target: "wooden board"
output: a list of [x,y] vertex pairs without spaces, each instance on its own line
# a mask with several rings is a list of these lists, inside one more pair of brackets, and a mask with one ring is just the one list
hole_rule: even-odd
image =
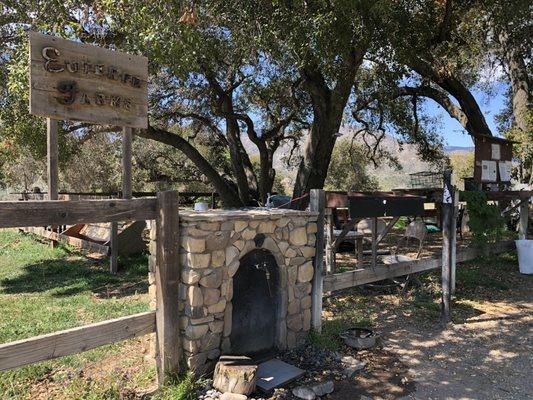
[[107,124],[137,128],[147,128],[147,112],[148,108],[147,91],[147,58],[71,41],[52,36],[31,32],[29,36],[30,42],[30,114],[59,119],[76,120],[100,124]]
[[70,225],[81,223],[101,222],[106,221],[143,220],[156,219],[156,198],[143,198],[128,200],[97,200],[75,201],[36,201],[14,202],[0,202],[0,228],[11,228],[31,226]]
[[155,332],[155,312],[146,312],[138,314],[97,323],[85,326],[34,337],[0,345],[0,371],[18,367],[81,352],[107,344]]
[[[330,292],[370,283],[414,273],[426,271],[442,267],[442,258],[425,258],[417,260],[386,265],[378,265],[373,268],[358,268],[351,271],[325,276],[323,287],[324,292]],[[457,263],[473,260],[480,255],[480,251],[474,248],[457,251],[456,260]],[[502,242],[494,244],[491,248],[491,254],[497,254],[501,252],[511,250],[515,248],[515,244],[512,242]]]

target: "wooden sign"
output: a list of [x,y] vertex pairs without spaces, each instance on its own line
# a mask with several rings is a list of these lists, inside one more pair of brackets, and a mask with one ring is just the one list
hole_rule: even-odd
[[100,124],[107,124],[138,128],[147,128],[147,58],[71,41],[52,36],[31,32],[30,37],[30,113],[36,115],[57,119],[76,120]]

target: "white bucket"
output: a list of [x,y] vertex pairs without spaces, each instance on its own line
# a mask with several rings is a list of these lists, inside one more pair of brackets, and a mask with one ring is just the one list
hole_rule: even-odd
[[533,274],[533,240],[515,240],[518,256],[519,265],[519,269],[522,274]]

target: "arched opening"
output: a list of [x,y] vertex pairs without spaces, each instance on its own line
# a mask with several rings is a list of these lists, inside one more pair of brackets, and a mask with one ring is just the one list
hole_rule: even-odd
[[270,352],[276,350],[277,340],[276,341],[278,314],[280,303],[279,294],[280,278],[278,266],[274,256],[269,251],[262,249],[255,249],[241,258],[239,268],[233,279],[232,320],[232,330],[230,338],[232,354],[247,355],[253,356]]

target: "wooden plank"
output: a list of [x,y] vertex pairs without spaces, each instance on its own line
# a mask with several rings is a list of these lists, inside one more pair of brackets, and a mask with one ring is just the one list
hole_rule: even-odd
[[147,112],[148,108],[147,95],[148,59],[144,57],[106,49],[39,33],[31,32],[29,36],[30,42],[30,114],[59,119],[76,120],[102,124],[147,128]]
[[58,126],[58,121],[47,117],[47,166],[48,188],[48,200],[58,200]]
[[157,199],[158,211],[156,222],[156,269],[155,273],[157,313],[157,358],[158,384],[163,385],[169,381],[173,375],[180,371],[181,345],[179,321],[179,298],[180,268],[178,249],[179,249],[179,216],[178,211],[179,201],[177,192],[166,191],[158,193]]
[[26,227],[23,231],[30,233],[41,236],[47,239],[67,244],[92,253],[98,253],[102,255],[107,255],[109,252],[109,247],[104,245],[80,238],[68,235],[63,233],[59,234],[46,229],[42,227]]
[[334,246],[333,237],[334,224],[333,220],[332,209],[326,207],[325,212],[325,220],[326,242],[325,250],[326,264],[326,274],[330,274],[335,273],[336,265],[335,252],[336,250]]
[[[359,268],[352,271],[326,276],[323,285],[324,292],[331,292],[378,281],[388,279],[413,273],[417,273],[439,268],[442,266],[442,258],[425,258],[417,260],[387,265],[378,265],[374,268]],[[457,263],[475,260],[480,254],[479,249],[471,248],[457,252]],[[513,241],[502,242],[497,243],[491,247],[491,254],[496,254],[514,249],[515,245]]]
[[311,317],[312,327],[317,333],[321,333],[322,327],[322,309],[323,285],[324,239],[324,226],[325,200],[325,192],[321,189],[311,189],[310,194],[310,211],[318,213],[317,219],[316,250],[314,261],[314,274],[312,284],[312,302]]
[[0,345],[0,371],[19,367],[72,354],[78,353],[108,344],[144,335],[155,331],[155,312],[147,312],[133,315],[48,334],[34,337]]
[[398,216],[394,217],[393,217],[391,221],[386,225],[384,229],[378,236],[376,240],[377,244],[379,244],[383,239],[390,231],[398,221],[401,218]]
[[519,219],[518,234],[520,240],[523,240],[527,238],[528,227],[529,211],[529,201],[526,201],[521,203],[520,208]]
[[444,182],[442,208],[442,256],[441,291],[441,323],[447,323],[451,321],[451,278],[452,248],[453,244],[452,231],[452,222],[454,215],[453,206],[454,191],[451,182],[451,171],[444,171]]
[[122,198],[127,199],[132,199],[132,128],[128,127],[124,127],[122,133],[122,167],[123,171],[122,184]]
[[0,228],[7,228],[33,226],[66,225],[74,225],[79,223],[106,222],[129,220],[143,220],[156,219],[156,198],[142,198],[129,200],[116,199],[100,200],[66,201],[38,201],[10,202],[0,202]]
[[118,222],[111,222],[111,231],[109,244],[110,250],[109,266],[109,270],[111,274],[116,274],[118,271]]

